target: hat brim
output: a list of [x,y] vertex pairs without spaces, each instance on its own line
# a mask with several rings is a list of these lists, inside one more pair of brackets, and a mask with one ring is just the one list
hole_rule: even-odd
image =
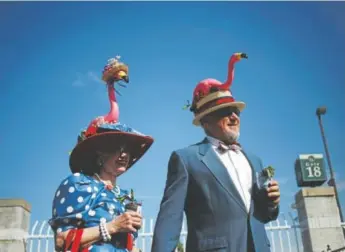
[[103,152],[107,153],[116,151],[123,147],[130,154],[130,158],[127,170],[135,164],[145,153],[151,146],[154,140],[148,136],[143,136],[132,133],[122,132],[107,132],[103,133],[100,133],[94,136],[89,137],[80,143],[75,147],[71,153],[69,162],[72,173],[87,171],[88,172],[98,172],[95,161],[97,156],[97,152]]
[[239,102],[231,102],[222,104],[215,106],[212,107],[206,110],[201,113],[196,115],[193,120],[193,124],[196,126],[200,126],[201,124],[200,120],[206,115],[218,110],[221,109],[228,107],[235,107],[239,109],[241,113],[243,111],[246,105],[244,102],[237,101]]

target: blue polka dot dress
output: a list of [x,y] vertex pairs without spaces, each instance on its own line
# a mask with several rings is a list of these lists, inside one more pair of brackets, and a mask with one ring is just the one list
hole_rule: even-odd
[[[108,222],[125,212],[124,204],[117,200],[125,195],[129,195],[129,192],[116,187],[112,190],[106,189],[105,184],[90,176],[87,176],[80,173],[74,173],[62,181],[56,192],[53,202],[53,217],[48,221],[54,232],[63,232],[75,228],[85,228],[99,226],[100,222],[104,221]],[[88,249],[93,252],[107,251],[110,252],[128,252],[126,245],[127,233],[113,234],[111,242],[105,243],[102,241],[92,244]],[[138,237],[136,232],[132,233],[134,240]]]

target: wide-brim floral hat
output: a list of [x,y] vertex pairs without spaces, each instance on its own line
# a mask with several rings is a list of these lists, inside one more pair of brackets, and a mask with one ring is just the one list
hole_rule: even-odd
[[91,121],[88,127],[79,134],[77,144],[70,154],[70,161],[69,159],[70,168],[73,173],[82,172],[90,174],[97,172],[98,167],[96,161],[99,152],[104,153],[112,153],[116,151],[128,152],[130,160],[127,169],[133,166],[145,153],[150,147],[155,140],[151,137],[143,134],[126,125],[119,122],[119,107],[117,103],[115,85],[118,83],[123,86],[120,82],[123,81],[127,83],[129,82],[128,73],[128,66],[119,61],[119,57],[108,60],[108,64],[104,67],[102,79],[107,85],[110,104],[110,110],[108,114],[103,116],[100,116]]
[[92,173],[97,171],[96,162],[97,152],[110,153],[120,150],[128,153],[130,158],[127,169],[133,166],[146,152],[151,146],[154,141],[152,137],[144,135],[126,125],[119,123],[114,124],[104,124],[99,126],[96,133],[91,136],[83,138],[79,137],[79,142],[72,151],[70,157],[70,168],[73,173],[80,172]]

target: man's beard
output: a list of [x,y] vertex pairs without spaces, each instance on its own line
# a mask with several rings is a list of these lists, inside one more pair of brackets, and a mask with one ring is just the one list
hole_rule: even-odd
[[239,138],[240,134],[240,132],[236,132],[231,130],[230,131],[224,132],[224,142],[227,144],[232,144],[237,142]]

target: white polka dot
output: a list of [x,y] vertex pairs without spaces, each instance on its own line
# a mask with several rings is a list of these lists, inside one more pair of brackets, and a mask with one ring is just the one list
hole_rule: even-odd
[[91,193],[92,192],[92,188],[90,187],[88,187],[87,190],[87,192]]
[[67,207],[67,211],[68,213],[72,213],[73,212],[73,208],[74,207],[71,206]]
[[53,214],[56,215],[56,209],[54,207]]
[[93,193],[91,197],[93,200],[96,196],[95,192],[94,195]]
[[79,196],[77,199],[78,202],[81,203],[82,203],[84,199],[83,198],[82,196]]
[[80,173],[74,173],[74,176],[78,176],[76,177],[80,176]]
[[101,196],[106,197],[108,195],[105,193],[101,193]]
[[65,201],[65,198],[61,198],[60,202],[62,205]]
[[114,198],[113,201],[116,202],[118,201]]
[[125,209],[126,208],[122,207],[122,211],[125,211]]
[[113,215],[114,213],[115,212],[111,209],[110,211],[109,209],[109,214]]
[[75,189],[74,187],[70,187],[68,191],[70,192],[68,193],[72,193],[76,190]]
[[92,245],[88,248],[89,252],[93,247]]
[[82,218],[82,214],[81,213],[77,213],[76,216],[76,218],[81,219]]
[[106,219],[103,217],[101,218],[100,219],[101,224],[102,223],[106,223]]
[[109,209],[115,209],[115,206],[112,204],[110,204]]
[[85,210],[88,210],[90,206],[88,205],[86,205],[85,208]]
[[60,190],[58,190],[56,194],[56,196],[57,198],[60,194]]
[[67,179],[66,181],[62,184],[67,185],[68,181]]
[[94,189],[97,193],[98,192],[98,188],[95,186],[94,185]]
[[59,227],[57,230],[57,233],[61,233],[62,231],[61,227],[60,229]]
[[94,181],[98,184],[100,182],[96,180]]
[[95,215],[95,211],[91,210],[87,213],[91,216],[94,216]]

